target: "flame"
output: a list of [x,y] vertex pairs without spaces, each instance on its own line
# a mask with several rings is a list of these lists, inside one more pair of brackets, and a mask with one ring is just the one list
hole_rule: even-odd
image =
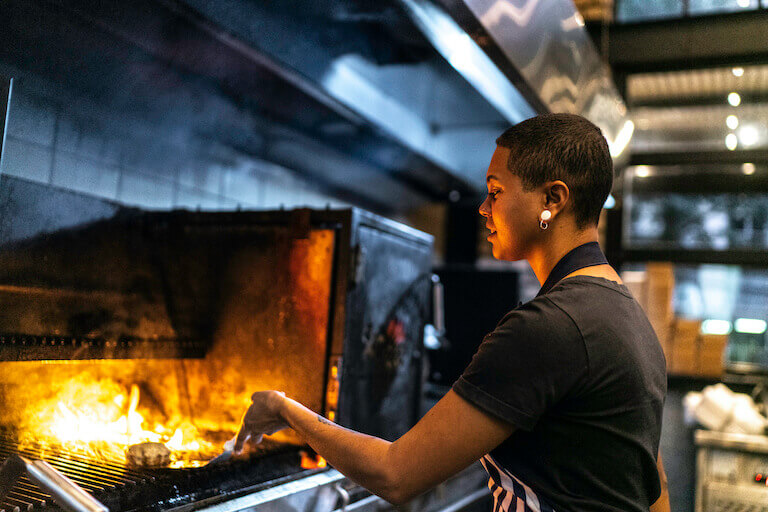
[[34,413],[34,429],[28,429],[21,434],[21,446],[29,445],[58,446],[94,457],[125,462],[125,450],[131,445],[143,442],[162,442],[172,451],[172,462],[177,464],[187,459],[209,459],[218,452],[217,444],[204,440],[192,421],[178,417],[164,422],[159,414],[152,426],[146,425],[145,415],[153,413],[150,409],[140,407],[141,398],[139,385],[133,384],[128,388],[110,379],[88,379],[78,377],[68,381],[54,397],[39,404]]
[[[220,454],[222,443],[233,436],[254,390],[279,389],[315,410],[321,410],[325,381],[317,363],[327,358],[328,308],[331,299],[335,240],[335,230],[311,230],[308,238],[292,239],[280,237],[273,246],[248,248],[234,256],[221,280],[227,283],[227,293],[221,297],[217,327],[205,358],[130,359],[21,361],[0,362],[0,429],[33,449],[65,448],[91,458],[124,461],[127,447],[136,442],[159,440],[172,450],[172,467],[187,467]],[[24,320],[30,332],[45,332],[48,325],[31,313]],[[275,441],[300,445],[304,442],[291,430],[275,433]],[[335,403],[336,389],[331,388],[328,404]],[[273,284],[265,290],[263,283]]]
[[301,467],[304,469],[310,469],[323,468],[327,466],[327,461],[321,456],[316,454],[312,455],[304,451],[300,451],[301,459]]

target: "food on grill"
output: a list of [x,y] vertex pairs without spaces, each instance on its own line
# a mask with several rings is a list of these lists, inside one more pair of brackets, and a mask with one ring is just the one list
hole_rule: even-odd
[[161,443],[155,442],[145,442],[129,446],[126,453],[128,463],[132,465],[145,467],[156,466],[167,466],[170,462],[170,458],[171,450]]

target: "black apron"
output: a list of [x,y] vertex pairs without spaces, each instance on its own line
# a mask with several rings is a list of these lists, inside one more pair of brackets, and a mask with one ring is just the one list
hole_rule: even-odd
[[[539,496],[521,480],[497,463],[489,453],[480,460],[489,476],[488,486],[494,499],[494,512],[515,512],[519,511],[530,512],[563,512],[554,508],[543,497]],[[562,279],[573,272],[584,268],[608,263],[597,242],[590,242],[577,247],[566,254],[554,267],[538,293],[537,297],[547,293]]]

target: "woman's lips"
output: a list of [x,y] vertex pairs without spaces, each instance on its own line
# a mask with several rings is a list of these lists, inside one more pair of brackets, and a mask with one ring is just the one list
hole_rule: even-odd
[[492,232],[487,236],[487,240],[489,240],[489,242],[491,238],[496,235],[496,232]]

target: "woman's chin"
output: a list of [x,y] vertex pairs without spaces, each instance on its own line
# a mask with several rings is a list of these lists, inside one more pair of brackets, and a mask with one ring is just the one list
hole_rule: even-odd
[[505,251],[495,243],[492,248],[492,254],[495,259],[505,261],[516,261],[523,258],[518,256],[509,250]]

